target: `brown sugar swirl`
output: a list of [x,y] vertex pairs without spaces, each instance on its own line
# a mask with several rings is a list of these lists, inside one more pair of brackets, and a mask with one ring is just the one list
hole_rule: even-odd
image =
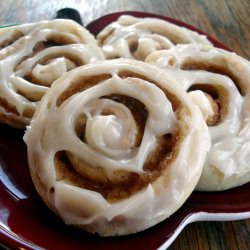
[[[198,180],[210,142],[208,131],[199,109],[194,106],[187,94],[179,87],[172,83],[172,79],[155,67],[148,64],[126,59],[106,60],[79,67],[69,72],[55,82],[51,88],[45,95],[24,138],[28,148],[29,164],[32,178],[38,192],[49,207],[56,213],[61,216],[66,223],[75,225],[85,230],[103,235],[117,235],[133,233],[147,228],[161,221],[178,209],[192,191]],[[150,203],[146,209],[145,202]],[[179,194],[176,198],[176,188]]]

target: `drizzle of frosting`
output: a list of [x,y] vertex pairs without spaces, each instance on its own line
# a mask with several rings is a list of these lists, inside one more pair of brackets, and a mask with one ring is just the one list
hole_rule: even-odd
[[[23,35],[19,39],[0,51],[0,75],[1,83],[0,87],[1,97],[7,100],[10,104],[16,108],[20,116],[21,124],[16,124],[16,126],[24,126],[29,123],[30,117],[26,117],[27,109],[31,115],[35,110],[38,102],[54,81],[68,71],[76,67],[96,60],[100,60],[104,59],[102,52],[97,46],[96,42],[92,35],[75,23],[69,20],[53,20],[51,21],[45,21],[34,24],[27,24],[5,28],[0,31],[6,33],[5,36],[10,35],[15,31],[20,31]],[[45,43],[51,39],[58,39],[57,44],[49,47],[45,47],[37,51],[36,46],[41,43]],[[68,40],[70,44],[59,44],[62,38],[66,41]],[[85,41],[89,43],[84,44]]]
[[45,65],[38,64],[32,69],[31,73],[39,82],[43,82],[46,86],[50,86],[52,82],[59,78],[61,76],[66,72],[76,67],[76,65],[72,62],[63,57],[61,57],[52,60]]
[[192,43],[196,42],[208,45],[210,44],[206,37],[195,32],[160,19],[154,18],[138,18],[127,15],[122,15],[117,21],[112,23],[107,26],[99,33],[97,37],[107,59],[108,58],[115,58],[119,57],[128,58],[135,58],[141,60],[145,60],[146,56],[152,52],[158,50],[171,48],[177,43]]
[[[52,126],[52,124],[57,124],[57,130],[48,130],[47,135],[48,144],[55,152],[65,150],[70,151],[89,164],[96,166],[101,166],[110,170],[119,169],[134,172],[142,172],[144,163],[148,154],[156,145],[156,137],[161,135],[173,133],[176,121],[171,105],[162,91],[154,85],[140,79],[135,80],[132,78],[124,80],[115,75],[112,78],[83,92],[75,94],[74,98],[70,98],[59,108],[51,112],[51,117],[48,122],[48,126]],[[129,96],[136,98],[144,104],[149,112],[149,116],[145,128],[144,135],[142,140],[141,147],[133,150],[130,147],[125,148],[126,153],[121,160],[121,155],[120,151],[124,145],[123,141],[129,128],[124,127],[125,124],[134,124],[131,131],[134,135],[136,132],[135,124],[131,112],[127,111],[128,116],[124,118],[113,115],[109,115],[93,114],[90,110],[94,100],[100,112],[99,101],[103,106],[106,102],[110,103],[111,100],[97,99],[114,93]],[[75,122],[81,113],[87,116],[86,129],[86,137],[89,145],[81,141],[74,132]],[[118,148],[108,146],[114,144],[114,139]],[[64,136],[59,136],[64,130]],[[133,143],[128,142],[128,147]],[[121,104],[116,106],[117,109]],[[54,137],[58,138],[56,141]]]
[[[180,45],[169,50],[165,50],[154,52],[145,60],[164,69],[176,79],[183,86],[185,90],[189,90],[191,86],[197,84],[201,85],[204,84],[212,86],[217,89],[221,103],[221,110],[223,113],[220,121],[217,125],[209,127],[212,138],[212,146],[207,158],[203,173],[196,189],[205,190],[221,190],[226,189],[240,185],[250,181],[250,168],[247,163],[249,159],[250,137],[250,125],[249,121],[250,117],[249,103],[250,83],[250,63],[246,60],[235,54],[216,48],[208,47],[200,45]],[[237,87],[235,82],[226,75],[213,73],[203,70],[180,70],[182,64],[191,60],[193,61],[209,63],[217,65],[219,63],[223,62],[223,66],[226,66],[230,72],[238,78],[242,79],[240,88],[246,92],[246,95],[242,95]],[[207,101],[205,95],[203,100],[193,100],[201,109],[205,117],[209,111],[209,107],[204,106]],[[197,95],[195,90],[192,95]]]
[[202,91],[197,90],[189,93],[189,95],[194,103],[198,106],[202,113],[204,120],[207,120],[209,116],[213,116],[214,114],[214,112],[212,108],[211,104],[208,99]]
[[[158,223],[178,209],[195,187],[201,173],[206,154],[210,146],[210,138],[207,127],[198,108],[192,102],[188,96],[174,80],[166,74],[155,67],[145,63],[123,59],[118,59],[90,64],[77,68],[67,73],[53,84],[52,88],[46,93],[33,120],[25,133],[24,139],[28,147],[28,155],[31,172],[36,174],[46,190],[45,198],[50,205],[64,220],[68,224],[76,224],[91,232],[97,232],[102,235],[126,234],[139,231]],[[54,157],[58,151],[65,150],[85,161],[94,168],[101,167],[112,173],[118,170],[124,170],[130,172],[143,173],[143,166],[149,154],[153,152],[157,144],[156,138],[168,134],[174,134],[178,128],[187,130],[179,145],[178,153],[172,163],[168,166],[164,175],[143,189],[127,198],[111,203],[96,191],[88,190],[68,184],[56,177]],[[136,122],[130,110],[125,105],[103,97],[111,94],[125,95],[135,98],[144,104],[148,112],[148,115],[141,144],[137,148],[132,148],[136,134]],[[57,100],[64,91],[76,84],[74,80],[83,77],[103,74],[110,74],[110,78],[105,80],[98,84],[81,92],[76,92],[57,106]],[[183,116],[178,118],[172,108],[172,104],[162,90],[166,89],[171,93],[184,105]],[[77,135],[74,125],[82,114],[86,119],[86,127],[85,131],[86,141],[82,141]],[[119,72],[124,70],[143,76],[147,79],[154,78],[160,88],[149,81],[136,77],[119,78]],[[120,215],[123,219],[120,227],[113,223]],[[55,190],[52,195],[49,190],[52,186]],[[112,110],[110,114],[105,113],[106,110]]]

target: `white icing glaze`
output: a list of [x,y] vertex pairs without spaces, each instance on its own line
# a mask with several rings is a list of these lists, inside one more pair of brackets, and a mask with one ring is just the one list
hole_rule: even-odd
[[[74,69],[55,82],[52,87],[45,95],[30,125],[27,129],[24,139],[28,147],[28,155],[30,168],[32,176],[36,175],[46,189],[43,197],[54,211],[60,215],[67,224],[75,224],[91,232],[97,232],[102,235],[108,235],[127,234],[145,229],[161,221],[176,211],[183,203],[195,187],[201,173],[206,154],[210,146],[210,138],[207,127],[200,112],[180,86],[170,77],[155,67],[148,64],[132,60],[118,59],[102,62],[98,62]],[[181,141],[175,160],[167,167],[163,175],[143,189],[127,198],[113,202],[108,201],[98,192],[70,185],[62,180],[57,180],[54,163],[54,157],[57,152],[63,150],[67,151],[88,163],[92,168],[101,167],[111,174],[115,171],[122,170],[130,172],[143,173],[143,166],[157,145],[157,138],[166,134],[174,134],[179,128],[186,131],[185,136]],[[137,129],[135,120],[130,110],[121,103],[103,97],[113,93],[128,96],[135,98],[144,104],[148,112],[147,119],[141,144],[135,148],[130,146],[134,144]],[[58,107],[56,103],[59,96],[73,84],[78,84],[74,80],[89,76],[110,74],[110,78],[86,90],[76,93],[69,97]],[[161,88],[165,89],[176,96],[185,108],[180,112],[184,115],[178,120],[171,104]],[[79,139],[75,131],[75,123],[82,114],[86,119],[85,142]],[[148,81],[137,77],[119,78],[119,72],[123,70],[133,72],[143,76],[147,79],[154,79],[160,88]],[[114,222],[120,215],[123,219],[120,225]],[[52,195],[49,190],[52,186],[56,190]],[[112,114],[105,114],[105,110],[112,110]]]
[[214,115],[214,112],[212,108],[211,104],[208,99],[202,91],[197,90],[195,91],[191,91],[189,94],[189,95],[194,103],[198,106],[202,113],[204,120],[207,120],[209,117]]
[[[69,20],[54,20],[50,21],[45,21],[33,24],[27,24],[0,29],[6,36],[10,36],[14,32],[20,32],[24,35],[8,46],[0,51],[0,96],[6,100],[17,110],[19,118],[19,122],[13,126],[23,127],[29,123],[30,117],[35,110],[38,102],[54,81],[68,71],[79,65],[83,65],[92,61],[105,59],[102,53],[97,46],[96,42],[93,36],[81,26]],[[39,44],[43,42],[45,43],[51,39],[57,43],[48,47],[43,47],[39,49]],[[61,40],[70,42],[72,44],[60,44]],[[2,110],[3,114],[8,112]],[[31,79],[26,77],[31,75]],[[4,120],[3,122],[10,122]]]
[[[92,165],[101,166],[111,169],[117,169],[141,172],[146,157],[155,145],[156,137],[163,134],[172,133],[175,119],[172,110],[171,106],[163,93],[159,92],[160,90],[153,85],[148,84],[141,79],[139,83],[134,81],[129,84],[125,84],[119,77],[115,76],[99,85],[85,91],[84,95],[80,93],[69,99],[60,109],[56,109],[51,117],[49,124],[57,124],[57,131],[48,130],[48,140],[52,140],[47,144],[55,150],[55,152],[65,150],[71,151],[86,162]],[[120,158],[116,148],[108,147],[109,142],[105,143],[105,138],[109,129],[114,130],[113,122],[115,117],[98,114],[89,114],[88,107],[90,101],[94,100],[98,103],[97,99],[101,97],[113,93],[125,95],[129,93],[129,96],[136,98],[145,104],[150,114],[145,129],[144,135],[140,149],[131,150],[130,148],[126,148],[127,153],[122,161],[116,161],[116,157]],[[80,114],[87,114],[87,119],[86,136],[90,146],[80,141],[74,133],[74,122]],[[123,119],[122,123],[117,124],[118,120],[116,118],[116,126],[121,126],[127,121]],[[122,143],[122,139],[127,135],[122,133],[118,145]],[[59,135],[65,130],[63,138]],[[54,137],[58,137],[58,140],[54,141]],[[126,131],[126,127],[120,131]],[[160,108],[155,110],[155,106]],[[102,99],[101,103],[106,101]],[[106,154],[111,157],[105,157]],[[138,95],[139,92],[143,94]],[[129,117],[130,121],[131,113]]]
[[10,45],[17,40],[14,38],[18,38],[27,35],[32,32],[46,29],[55,31],[70,37],[77,43],[87,43],[85,44],[91,43],[96,44],[96,41],[94,37],[90,34],[88,30],[84,29],[82,26],[71,20],[67,19],[55,19],[53,20],[47,20],[34,23],[28,23],[20,25],[16,25],[3,28],[0,29],[0,43],[6,40],[10,41]]
[[211,44],[204,35],[200,35],[195,32],[160,19],[154,18],[138,18],[126,15],[122,15],[117,21],[112,23],[107,26],[98,34],[97,39],[103,50],[106,58],[115,58],[119,57],[128,58],[135,58],[143,61],[151,52],[158,50],[171,48],[177,43],[200,43],[208,45]]
[[[200,190],[222,190],[238,186],[250,181],[250,168],[248,162],[250,155],[250,125],[249,121],[250,117],[249,101],[250,95],[250,63],[246,60],[235,54],[220,49],[198,45],[180,45],[167,51],[165,50],[155,52],[148,56],[146,61],[165,69],[170,74],[187,90],[192,86],[196,84],[207,84],[214,87],[218,90],[221,101],[221,107],[223,115],[219,124],[209,127],[213,144],[207,158],[203,173],[197,187]],[[190,59],[199,63],[203,63],[226,67],[236,79],[241,79],[240,87],[246,94],[242,95],[237,88],[233,78],[231,79],[227,76],[213,73],[202,70],[181,70],[181,65]],[[210,110],[203,106],[207,102],[206,98],[202,100],[194,100],[203,111],[205,117]]]
[[37,79],[41,82],[43,82],[46,86],[50,86],[52,82],[59,78],[61,75],[70,70],[76,67],[76,65],[75,63],[70,61],[63,57],[58,58],[54,59],[53,59],[45,65],[38,64],[31,70],[31,74]]

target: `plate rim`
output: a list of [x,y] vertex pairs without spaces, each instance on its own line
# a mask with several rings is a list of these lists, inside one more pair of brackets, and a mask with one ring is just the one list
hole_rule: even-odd
[[182,221],[176,229],[174,233],[157,249],[160,250],[166,250],[174,241],[187,225],[188,225],[195,222],[200,222],[211,221],[209,222],[216,221],[233,221],[238,220],[249,219],[250,217],[250,210],[249,212],[231,213],[219,213],[199,212],[191,214],[190,214],[183,220]]

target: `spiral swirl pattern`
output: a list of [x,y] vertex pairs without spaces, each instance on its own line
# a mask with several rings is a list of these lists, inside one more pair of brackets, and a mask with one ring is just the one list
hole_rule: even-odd
[[180,45],[169,50],[155,52],[148,56],[146,61],[163,68],[183,85],[184,89],[188,91],[196,104],[202,109],[207,122],[212,138],[212,147],[208,155],[203,173],[197,187],[200,190],[223,190],[241,185],[250,181],[250,169],[249,165],[250,145],[250,111],[249,107],[250,89],[250,63],[236,54],[219,49],[200,45]]
[[98,47],[93,36],[82,27],[73,21],[67,20],[54,20],[52,21],[44,21],[34,24],[26,24],[18,26],[9,27],[1,29],[3,35],[1,44],[2,48],[0,52],[0,120],[3,122],[13,126],[22,128],[29,124],[37,105],[41,98],[55,80],[71,69],[88,63],[92,61],[105,59],[102,53]]
[[186,28],[180,27],[161,19],[153,18],[138,18],[127,15],[122,15],[117,21],[112,23],[107,26],[98,34],[97,39],[99,44],[102,48],[107,59],[122,57],[123,58],[133,58],[144,61],[147,55],[156,50],[168,49],[172,47],[176,44],[195,43],[200,43],[208,45],[211,45],[204,35],[200,35],[197,33]]
[[143,230],[163,220],[179,208],[195,187],[201,173],[206,153],[210,145],[210,140],[207,127],[198,108],[191,101],[186,93],[166,75],[156,67],[144,63],[126,59],[117,59],[89,64],[70,71],[54,83],[51,89],[46,93],[24,138],[28,148],[28,155],[31,174],[36,187],[39,193],[51,209],[61,216],[66,223],[76,225],[90,232],[96,232],[102,235],[118,235],[127,234]]

